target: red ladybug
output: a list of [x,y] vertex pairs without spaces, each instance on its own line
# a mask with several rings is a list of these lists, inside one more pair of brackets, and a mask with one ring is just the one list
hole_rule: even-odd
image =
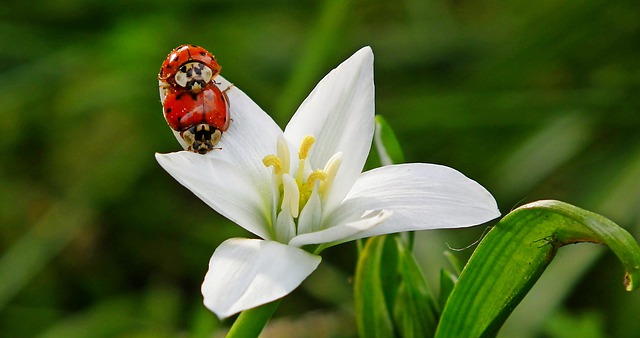
[[181,45],[173,50],[165,59],[158,75],[158,79],[161,84],[176,90],[188,90],[197,93],[208,84],[220,73],[221,67],[212,54],[203,48],[195,45]]
[[211,54],[200,47],[189,45],[183,45],[173,50],[163,63],[158,77],[161,97],[165,119],[171,128],[179,133],[188,146],[188,150],[203,154],[212,150],[219,141],[223,132],[228,129],[230,120],[229,111],[229,101],[225,91],[221,91],[216,85],[212,78],[219,74],[221,68]]

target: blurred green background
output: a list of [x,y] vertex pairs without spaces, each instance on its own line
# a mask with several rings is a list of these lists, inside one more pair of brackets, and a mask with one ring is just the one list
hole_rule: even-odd
[[[0,11],[0,337],[208,337],[231,322],[220,322],[202,306],[199,288],[212,252],[226,237],[249,235],[215,213],[162,170],[152,155],[180,149],[161,115],[156,76],[160,64],[171,49],[183,43],[199,44],[213,52],[223,67],[222,74],[249,95],[282,126],[321,77],[363,45],[371,45],[375,54],[377,109],[394,128],[410,162],[434,162],[454,167],[483,184],[494,194],[505,214],[515,206],[538,199],[559,199],[605,215],[640,237],[640,6],[636,0],[603,1],[369,1],[121,1],[4,1]],[[622,286],[622,268],[604,248],[587,244],[563,248],[547,273],[512,316],[501,334],[506,337],[640,337],[640,293],[626,293]],[[269,328],[272,336],[343,337],[354,336],[350,280],[354,266],[355,246],[351,243],[327,250],[322,267],[282,304]],[[479,238],[485,226],[462,230],[422,232],[417,236],[417,253],[431,281],[436,279],[447,245],[462,249]],[[470,255],[472,248],[456,253],[463,259]]]

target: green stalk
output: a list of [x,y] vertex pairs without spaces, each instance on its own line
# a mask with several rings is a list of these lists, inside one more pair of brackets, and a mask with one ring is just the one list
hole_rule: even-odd
[[277,300],[258,307],[243,311],[238,317],[232,326],[226,337],[229,338],[251,338],[258,337],[261,332],[264,328],[279,305],[282,299]]

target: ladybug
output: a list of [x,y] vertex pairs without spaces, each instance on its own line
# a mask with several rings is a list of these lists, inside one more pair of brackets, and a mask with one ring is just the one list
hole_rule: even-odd
[[219,141],[223,132],[228,129],[230,120],[229,111],[229,100],[226,94],[226,89],[222,92],[212,79],[219,74],[221,68],[211,53],[200,47],[192,45],[183,45],[173,50],[162,64],[158,77],[164,116],[168,124],[185,141],[188,150],[203,154],[212,150]]
[[162,64],[158,76],[161,92],[161,96],[164,89],[165,95],[170,91],[175,90],[179,91],[184,90],[196,93],[200,92],[204,88],[221,72],[221,67],[213,55],[204,48],[194,45],[181,45],[170,52]]
[[187,144],[188,150],[203,154],[208,152],[213,149],[220,139],[223,132],[227,130],[230,122],[229,113],[229,103],[227,95],[216,86],[212,84],[205,87],[203,90],[196,94],[188,92],[173,92],[167,95],[163,104],[165,118],[170,127],[174,130],[180,133],[180,135]]

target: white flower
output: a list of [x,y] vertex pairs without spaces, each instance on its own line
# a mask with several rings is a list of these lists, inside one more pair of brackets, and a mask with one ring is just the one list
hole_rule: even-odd
[[[155,155],[161,166],[177,180],[215,210],[261,239],[236,238],[225,241],[214,251],[202,288],[205,305],[221,318],[273,301],[288,294],[316,269],[321,259],[317,253],[329,246],[352,240],[376,235],[416,230],[464,227],[483,223],[499,216],[495,200],[482,186],[453,169],[439,165],[419,163],[387,166],[362,173],[374,133],[374,105],[373,54],[369,46],[360,50],[325,77],[302,104],[283,132],[270,117],[234,85],[228,91],[232,121],[216,149],[205,155],[185,151]],[[221,89],[227,88],[230,84],[218,75]]]

